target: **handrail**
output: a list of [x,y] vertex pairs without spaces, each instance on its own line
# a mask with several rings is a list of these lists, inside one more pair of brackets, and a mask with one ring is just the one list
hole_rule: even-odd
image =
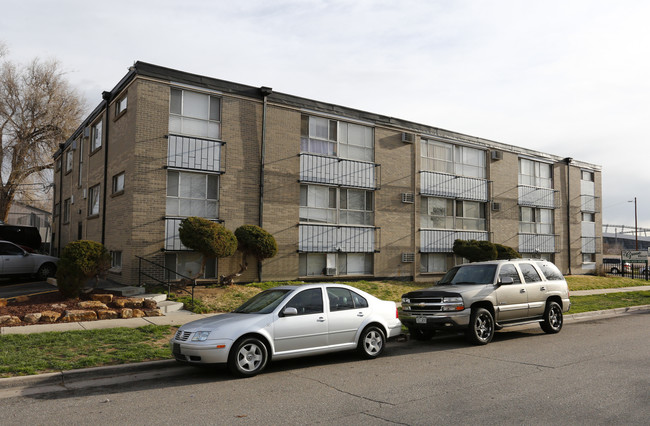
[[[194,289],[196,285],[196,279],[194,278],[188,277],[162,265],[156,263],[152,261],[136,255],[138,259],[138,286],[142,287],[142,276],[149,278],[160,284],[167,287],[167,294],[169,297],[172,285],[178,290],[190,294],[192,305],[194,305]],[[149,274],[142,269],[142,263],[143,261],[165,271],[170,272],[177,276],[181,277],[181,281],[191,282],[191,291],[178,284],[173,283],[171,279],[162,280]]]

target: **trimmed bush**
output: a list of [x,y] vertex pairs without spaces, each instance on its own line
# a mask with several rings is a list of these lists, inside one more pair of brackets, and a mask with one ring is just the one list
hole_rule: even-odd
[[261,227],[253,225],[242,225],[234,231],[238,242],[238,250],[247,255],[252,255],[259,261],[273,257],[277,254],[278,248],[275,238],[269,233]]
[[457,255],[465,258],[471,262],[475,262],[493,260],[497,258],[497,250],[493,243],[486,241],[468,240],[470,241],[462,240],[455,240],[453,247],[453,252]]
[[221,258],[228,257],[234,254],[237,249],[238,244],[235,235],[221,224],[199,217],[189,217],[181,221],[179,229],[179,236],[182,243],[185,247],[203,254],[201,269],[197,275],[197,278],[203,275],[205,269],[205,265],[208,258]]
[[90,279],[106,271],[110,268],[110,255],[106,249],[102,244],[92,241],[84,240],[80,240],[69,243],[65,246],[60,257],[56,274],[58,290],[65,297],[75,298],[78,297],[86,282]]
[[513,259],[520,258],[522,257],[520,253],[518,251],[511,247],[506,246],[499,244],[494,244],[497,250],[497,259]]

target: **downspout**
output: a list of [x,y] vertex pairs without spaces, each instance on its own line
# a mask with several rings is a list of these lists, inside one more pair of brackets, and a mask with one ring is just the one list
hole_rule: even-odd
[[[260,163],[259,199],[259,227],[263,229],[264,200],[265,160],[266,133],[267,121],[267,100],[269,95],[272,94],[272,88],[263,86],[259,88],[263,98],[262,134],[261,142]],[[258,281],[262,281],[262,265],[260,261],[257,262],[258,274]]]
[[564,159],[567,167],[566,175],[567,181],[567,203],[566,201],[567,209],[566,213],[567,227],[567,247],[568,269],[568,273],[570,276],[572,272],[571,267],[571,226],[570,199],[570,165],[573,159],[570,157],[568,157]]
[[107,91],[103,91],[102,96],[105,102],[105,125],[103,126],[104,130],[103,140],[104,150],[104,162],[103,185],[102,221],[101,244],[105,245],[106,219],[107,190],[108,170],[108,154],[109,122],[109,102],[111,98],[111,92]]
[[[61,255],[61,238],[62,220],[62,216],[61,212],[62,206],[61,204],[62,198],[63,170],[62,171],[63,164],[59,169],[60,180],[59,183],[59,205],[58,224],[57,229],[58,233],[57,250],[57,256],[60,257]],[[62,162],[63,152],[63,148],[64,144],[59,145],[61,149],[61,153],[60,157]],[[56,205],[56,195],[54,198],[54,205]],[[55,209],[52,210],[56,213]]]

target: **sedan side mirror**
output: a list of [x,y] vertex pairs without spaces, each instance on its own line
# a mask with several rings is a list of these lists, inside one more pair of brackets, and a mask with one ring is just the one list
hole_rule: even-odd
[[298,314],[298,312],[296,308],[294,307],[286,307],[282,312],[283,316],[294,316]]

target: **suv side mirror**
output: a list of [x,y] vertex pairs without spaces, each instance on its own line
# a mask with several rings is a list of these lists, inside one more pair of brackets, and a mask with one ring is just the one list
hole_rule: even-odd
[[510,285],[514,283],[514,279],[511,277],[500,277],[497,282],[497,284],[502,285]]

